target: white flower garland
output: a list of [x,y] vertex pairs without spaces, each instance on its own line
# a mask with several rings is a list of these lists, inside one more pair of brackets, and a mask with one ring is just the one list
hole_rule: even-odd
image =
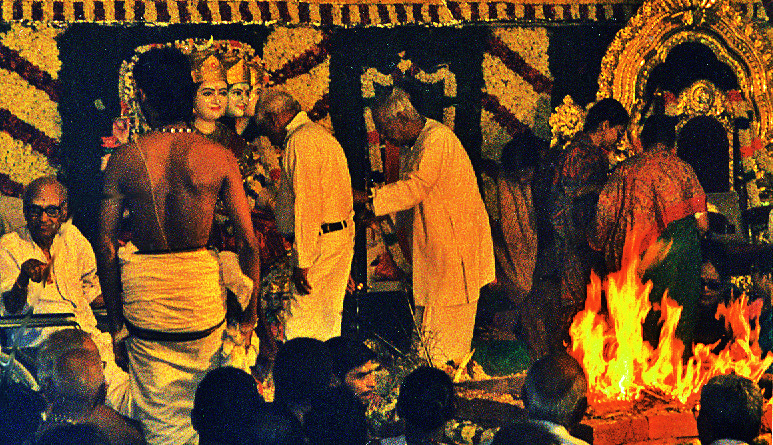
[[268,37],[263,48],[263,57],[264,65],[268,71],[276,71],[286,64],[288,60],[293,60],[312,47],[319,44],[323,38],[323,33],[317,29],[305,27],[288,28],[286,27],[276,27]]
[[8,175],[10,179],[21,184],[25,185],[38,177],[54,175],[57,169],[50,165],[46,156],[33,150],[31,146],[13,138],[8,134],[4,132],[0,132],[0,172]]
[[57,139],[61,138],[61,119],[58,109],[58,104],[50,99],[46,93],[30,85],[26,80],[16,73],[0,69],[0,107],[8,110],[16,116],[35,127],[51,138]]
[[63,33],[64,29],[59,26],[49,22],[37,22],[33,24],[12,23],[9,31],[2,36],[2,44],[9,48],[19,52],[21,56],[56,79],[61,68],[61,63],[56,39]]

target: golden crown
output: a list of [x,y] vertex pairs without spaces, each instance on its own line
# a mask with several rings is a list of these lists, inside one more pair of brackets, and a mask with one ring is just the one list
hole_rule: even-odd
[[225,60],[224,62],[228,67],[226,72],[227,82],[230,86],[239,83],[251,83],[250,71],[243,57],[233,57]]
[[199,83],[207,81],[227,81],[226,71],[220,59],[210,51],[205,51],[201,52],[191,52],[190,57],[192,70],[191,73],[194,83]]

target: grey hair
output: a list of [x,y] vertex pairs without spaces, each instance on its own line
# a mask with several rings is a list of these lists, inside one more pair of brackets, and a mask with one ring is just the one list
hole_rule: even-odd
[[73,328],[68,328],[53,333],[44,340],[39,349],[37,359],[37,378],[43,389],[46,390],[46,386],[51,383],[54,377],[54,371],[57,361],[61,355],[68,351],[76,349],[83,349],[87,341],[93,341],[88,333],[82,330]]
[[417,120],[421,118],[420,114],[413,105],[409,94],[404,90],[400,88],[393,88],[391,92],[379,98],[374,109],[385,118],[392,119],[400,115],[410,120]]
[[289,93],[279,90],[271,89],[263,91],[256,107],[255,120],[259,123],[265,119],[265,115],[269,113],[274,115],[286,112],[291,112],[296,113],[302,111],[299,102]]

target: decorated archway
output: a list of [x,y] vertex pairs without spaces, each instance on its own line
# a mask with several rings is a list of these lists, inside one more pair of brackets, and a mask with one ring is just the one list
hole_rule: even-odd
[[[663,63],[674,48],[685,43],[696,43],[709,48],[720,62],[730,68],[737,78],[738,91],[719,93],[723,98],[727,124],[737,117],[748,119],[750,126],[738,132],[742,143],[763,147],[773,142],[773,94],[767,84],[773,80],[773,48],[759,25],[743,15],[727,0],[651,0],[644,3],[623,29],[618,32],[602,61],[598,84],[597,98],[615,97],[631,112],[633,133],[638,134],[645,115],[649,111],[647,84],[655,68]],[[734,153],[732,143],[729,148],[729,172],[733,178]],[[750,197],[749,206],[759,205],[759,197],[747,187]],[[741,157],[750,156],[749,149],[742,148]],[[685,90],[672,92],[677,95],[693,88],[694,84]],[[727,129],[731,142],[733,128]]]

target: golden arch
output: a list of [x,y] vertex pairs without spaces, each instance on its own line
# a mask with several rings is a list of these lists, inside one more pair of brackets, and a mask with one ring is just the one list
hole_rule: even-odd
[[729,0],[708,1],[704,0],[647,0],[623,29],[618,32],[602,61],[597,98],[613,97],[619,100],[630,112],[635,125],[643,110],[645,88],[652,69],[665,61],[666,57],[675,46],[689,42],[700,43],[710,48],[720,61],[728,65],[736,74],[741,91],[748,102],[753,113],[752,120],[757,123],[753,130],[766,144],[773,142],[773,97],[767,83],[773,82],[773,50],[764,32],[754,23],[740,14],[730,5]]

